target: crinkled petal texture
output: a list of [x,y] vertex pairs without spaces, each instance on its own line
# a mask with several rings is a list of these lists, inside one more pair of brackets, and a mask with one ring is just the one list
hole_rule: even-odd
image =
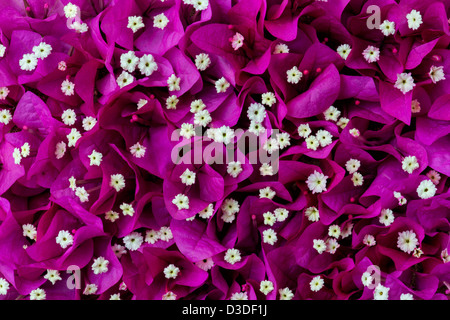
[[318,1],[260,0],[123,0],[119,1],[57,0],[0,1],[0,300],[36,299],[59,300],[292,300],[449,300],[450,284],[450,63],[449,0],[411,1],[371,1],[349,0]]

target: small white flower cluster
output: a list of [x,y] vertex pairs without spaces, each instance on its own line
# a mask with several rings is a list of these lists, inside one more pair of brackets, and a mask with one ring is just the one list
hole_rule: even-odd
[[401,206],[406,204],[407,203],[407,199],[399,192],[395,191],[394,190],[393,195],[398,201],[398,205]]
[[189,209],[189,199],[186,195],[179,193],[181,194],[177,194],[172,201],[172,203],[176,206],[178,210],[187,209]]
[[[5,100],[7,97],[10,91],[7,87],[0,87],[0,100]],[[0,120],[1,122],[1,118]]]
[[360,186],[363,184],[364,180],[363,175],[358,172],[358,168],[359,170],[361,164],[359,160],[355,159],[352,158],[347,161],[345,165],[346,168],[349,173],[349,174],[353,174],[351,179],[355,187],[356,186]]
[[33,47],[32,49],[33,53],[27,53],[22,56],[22,59],[19,60],[19,65],[21,69],[21,70],[28,71],[32,71],[36,69],[38,63],[38,59],[42,60],[46,58],[50,55],[53,47],[45,42],[42,42],[38,45]]
[[199,125],[203,127],[205,127],[211,123],[212,119],[210,112],[206,109],[206,105],[204,104],[202,99],[197,99],[193,101],[192,101],[190,105],[190,112],[194,114],[194,123],[195,125]]
[[64,12],[65,16],[67,19],[67,27],[72,30],[76,31],[78,33],[84,33],[88,31],[88,25],[85,23],[80,19],[81,13],[80,8],[76,5],[69,2],[64,8]]
[[[273,213],[269,211],[264,213],[263,216],[264,220],[264,224],[272,227],[276,222],[282,222],[286,220],[288,216],[289,212],[287,209],[279,207],[279,208],[275,209]],[[269,229],[265,229],[262,233],[263,238],[263,242],[268,244],[273,245],[277,242],[278,239],[276,231],[272,228],[267,228]]]
[[196,11],[202,11],[207,9],[209,5],[209,0],[183,0],[183,3],[187,5],[192,5]]
[[324,175],[324,174],[317,171],[313,171],[315,172],[311,174],[307,177],[306,183],[309,189],[313,194],[318,193],[322,193],[323,191],[327,191],[327,186],[326,188],[327,180],[328,176]]
[[406,230],[408,231],[399,232],[398,235],[397,243],[397,247],[404,252],[410,254],[415,251],[419,243],[419,241],[417,238],[416,233],[412,230]]
[[238,214],[240,210],[240,206],[237,200],[230,198],[226,198],[223,202],[221,206],[222,214],[221,218],[224,222],[228,223],[232,223],[235,219],[237,212]]
[[150,244],[153,244],[160,240],[167,242],[174,238],[171,230],[170,227],[166,226],[162,226],[159,230],[150,229],[146,231],[146,233],[144,241]]
[[136,56],[134,51],[130,50],[120,55],[120,65],[123,70],[121,74],[118,77],[116,81],[120,88],[122,88],[134,82],[134,78],[131,73],[132,73],[138,68],[141,74],[148,77],[158,70],[158,66],[152,54],[143,54],[140,58]]
[[20,165],[23,158],[25,158],[29,156],[30,154],[30,146],[28,142],[25,142],[20,148],[16,147],[17,148],[14,148],[12,156],[13,156],[14,162],[16,165]]
[[[314,136],[311,133],[312,131],[308,123],[300,124],[297,130],[300,137],[305,139],[306,147],[311,150],[316,151],[319,147],[326,147],[331,144],[332,144],[333,140],[333,135],[328,131],[324,129],[319,129]],[[327,120],[333,119],[329,116],[332,114],[337,115],[336,120],[340,113],[341,112],[334,107],[332,105],[324,114]]]
[[[324,252],[330,253],[331,254],[335,254],[337,250],[340,246],[337,240],[338,240],[340,236],[341,238],[342,233],[341,229],[339,225],[333,224],[335,225],[330,225],[328,229],[328,236],[325,240],[321,239],[314,239],[313,242],[313,247],[320,255]],[[342,236],[343,239],[345,237],[343,236]]]

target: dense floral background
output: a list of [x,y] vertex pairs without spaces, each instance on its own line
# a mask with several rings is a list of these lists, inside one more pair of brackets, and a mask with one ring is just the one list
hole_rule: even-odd
[[[67,0],[0,0],[0,299],[206,299],[210,300],[403,299],[448,300],[450,292],[450,179],[450,34],[449,29],[450,1],[378,0]],[[201,162],[174,162],[173,151],[191,146],[205,134]],[[245,137],[237,132],[239,128],[260,139],[258,144],[243,149],[238,146]],[[241,161],[220,163],[215,157],[224,155],[227,147],[240,156]],[[272,155],[271,163],[245,161],[259,151]]]

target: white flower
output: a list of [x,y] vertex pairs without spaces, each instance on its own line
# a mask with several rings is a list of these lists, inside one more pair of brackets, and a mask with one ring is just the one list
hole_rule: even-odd
[[196,113],[205,109],[206,107],[206,105],[204,104],[202,99],[195,99],[197,100],[193,100],[190,105],[190,112],[192,113]]
[[332,139],[333,137],[330,132],[326,130],[321,129],[319,130],[318,130],[316,134],[316,138],[318,141],[321,147],[325,147],[331,144],[332,143]]
[[319,221],[320,217],[319,210],[314,206],[310,206],[312,207],[308,207],[305,211],[305,214],[309,221],[310,221],[314,222]]
[[349,121],[349,119],[345,117],[340,117],[337,123],[336,124],[342,129],[344,129],[347,125]]
[[116,81],[120,88],[122,88],[134,82],[134,77],[129,73],[125,71],[122,71],[122,72],[119,76]]
[[196,55],[195,59],[195,63],[196,67],[199,71],[203,71],[207,69],[210,66],[211,62],[211,61],[208,54],[204,53],[199,53],[201,54]]
[[397,247],[401,250],[409,254],[414,251],[414,250],[417,246],[419,242],[414,231],[410,230],[406,231],[400,232],[398,234],[397,244]]
[[73,4],[70,1],[68,4],[64,6],[64,13],[66,18],[74,18],[77,16],[79,8],[78,6]]
[[259,136],[260,133],[264,133],[265,132],[265,128],[262,124],[255,121],[250,121],[249,130],[249,132],[253,133],[257,136]]
[[289,53],[289,48],[286,44],[280,43],[278,43],[275,47],[273,53],[274,54]]
[[169,22],[169,20],[165,15],[164,13],[161,13],[155,16],[154,15],[153,22],[153,26],[162,30],[166,27]]
[[234,36],[230,39],[232,48],[236,51],[244,45],[244,36],[238,32],[236,32]]
[[259,197],[260,199],[264,198],[273,199],[275,197],[276,193],[276,192],[269,187],[266,187],[259,190]]
[[180,177],[182,183],[188,186],[192,185],[195,183],[196,173],[188,169],[186,169]]
[[67,109],[62,113],[61,118],[65,125],[72,126],[76,121],[76,114],[74,110],[72,109]]
[[176,107],[179,101],[178,97],[175,95],[170,95],[166,100],[166,108],[170,110],[171,109],[176,109]]
[[226,90],[230,87],[230,83],[223,77],[222,77],[216,81],[215,84],[216,92],[218,93],[222,93],[226,92]]
[[443,260],[444,263],[446,263],[450,262],[450,256],[448,252],[448,249],[446,248],[443,250],[442,250],[440,255],[442,260]]
[[330,237],[339,238],[341,231],[339,225],[334,224],[336,225],[333,225],[329,226],[328,230],[328,234]]
[[156,230],[150,229],[151,230],[147,230],[146,232],[144,241],[150,244],[154,244],[159,238],[159,234]]
[[161,227],[158,233],[161,240],[164,241],[168,242],[169,241],[173,238],[173,235],[171,230],[170,227],[162,226],[164,227]]
[[78,33],[84,33],[88,31],[88,25],[79,21],[74,21],[69,27],[69,28],[74,30]]
[[411,101],[411,112],[414,113],[419,113],[421,111],[420,102],[416,99],[415,99]]
[[32,49],[32,50],[34,53],[36,58],[40,59],[44,59],[49,56],[52,50],[52,46],[44,42],[41,42],[38,46],[34,46]]
[[445,80],[445,74],[442,66],[437,67],[433,65],[433,67],[432,65],[428,74],[434,84],[442,80]]
[[182,88],[180,88],[180,83],[181,79],[174,74],[171,74],[167,80],[168,90],[171,91],[178,91]]
[[263,242],[268,244],[273,245],[276,243],[277,239],[277,235],[275,231],[272,229],[270,228],[263,231]]
[[142,235],[138,232],[132,232],[123,238],[123,241],[126,248],[131,251],[135,251],[139,249],[144,241],[144,239]]
[[77,186],[76,185],[76,178],[75,180],[74,176],[72,176],[68,179],[69,181],[69,188],[73,191],[75,191]]
[[434,196],[437,190],[436,186],[435,186],[431,180],[423,180],[419,185],[416,191],[417,191],[418,196],[422,199],[427,199]]
[[339,46],[338,47],[336,50],[339,55],[345,60],[346,60],[350,53],[352,49],[351,49],[350,45],[346,44],[343,44]]
[[380,52],[379,48],[369,45],[362,53],[365,60],[369,63],[377,62],[380,58]]
[[164,268],[163,273],[164,271],[165,278],[170,279],[176,279],[177,276],[180,271],[180,269],[173,264],[169,264],[168,266]]
[[38,61],[37,56],[36,58],[35,54],[24,54],[22,58],[22,59],[19,60],[19,63],[21,70],[28,71],[32,71],[36,68]]
[[370,234],[366,234],[363,239],[363,244],[365,244],[367,246],[372,247],[370,246],[374,246],[376,245],[376,241],[374,236]]
[[307,148],[308,149],[315,151],[319,146],[320,143],[319,142],[315,136],[311,135],[305,139],[305,140]]
[[0,58],[4,57],[6,49],[6,47],[4,45],[0,44]]
[[234,130],[229,127],[225,125],[219,128],[218,128],[215,134],[216,140],[216,142],[221,142],[225,144],[229,144],[235,136]]
[[310,133],[311,135],[311,130],[308,123],[304,124],[299,125],[298,129],[298,133],[300,137],[305,138],[309,137]]
[[54,285],[58,280],[62,280],[62,279],[58,270],[55,270],[47,269],[47,274],[43,277],[48,280]]
[[345,238],[351,235],[352,231],[353,225],[352,223],[348,223],[342,228],[341,233],[341,238]]
[[166,293],[162,295],[162,300],[176,300],[177,295],[171,291],[170,291],[166,292]]
[[84,295],[91,295],[96,293],[98,289],[98,286],[95,284],[87,284],[83,292]]
[[101,256],[95,259],[94,260],[92,265],[91,268],[93,270],[94,274],[99,274],[106,273],[108,270],[109,261],[104,258],[104,257]]
[[380,217],[378,221],[386,226],[388,226],[392,224],[395,218],[391,209],[383,209],[382,208]]
[[187,209],[189,209],[189,199],[186,195],[179,193],[181,194],[177,194],[172,201],[173,204],[177,206],[178,210]]
[[46,292],[42,289],[40,288],[39,288],[32,290],[30,293],[30,300],[45,300],[46,298]]
[[192,0],[191,3],[196,11],[202,11],[206,9],[207,9],[208,5],[209,5],[209,1],[207,0]]
[[239,212],[240,208],[239,202],[234,199],[230,198],[226,198],[228,199],[225,199],[221,206],[221,209],[225,214],[229,215],[233,215]]
[[328,176],[325,176],[324,174],[317,171],[314,171],[314,173],[310,174],[306,182],[308,186],[308,187],[313,194],[318,193],[320,193],[324,191],[327,191],[326,185]]
[[286,72],[287,76],[287,82],[293,84],[298,84],[298,83],[301,79],[303,75],[304,74],[300,71],[298,69],[295,65],[294,67],[293,67]]
[[189,139],[196,134],[195,133],[195,132],[193,124],[188,123],[184,123],[181,125],[180,134],[180,135],[187,139]]
[[345,165],[347,171],[351,174],[355,173],[360,167],[361,164],[359,160],[351,158],[351,159],[348,160]]
[[271,154],[275,151],[279,150],[279,147],[277,139],[273,138],[271,138],[267,140],[266,141],[263,145],[263,149],[267,151],[270,155]]
[[137,158],[141,158],[145,156],[146,151],[146,147],[141,144],[138,142],[129,148],[132,155]]
[[16,165],[20,165],[22,159],[21,150],[18,148],[14,148],[13,155],[12,153],[14,161],[14,162]]
[[261,97],[261,103],[268,106],[268,107],[272,107],[276,102],[276,97],[274,93],[272,92],[265,92],[267,93],[263,93]]
[[269,294],[271,292],[275,289],[274,288],[273,282],[272,282],[268,280],[264,280],[260,282],[260,291],[265,295]]
[[109,210],[109,211],[105,213],[105,219],[110,221],[112,222],[116,221],[119,217],[119,213],[116,212],[112,210]]
[[273,167],[267,163],[263,163],[259,169],[261,175],[264,176],[272,176],[273,174]]
[[132,205],[127,203],[122,203],[119,208],[122,210],[122,214],[125,215],[132,216],[134,215],[135,211]]
[[289,211],[287,209],[283,208],[278,208],[274,210],[274,213],[277,221],[279,222],[283,222],[288,217]]
[[214,207],[212,203],[210,203],[205,209],[201,210],[198,214],[201,218],[206,219],[208,219],[213,215],[214,211]]
[[290,145],[290,136],[287,132],[283,132],[276,135],[277,142],[280,149],[284,149],[286,147]]
[[353,183],[354,186],[361,186],[363,184],[364,180],[363,176],[358,172],[354,172],[351,179]]
[[158,66],[154,59],[153,55],[149,54],[144,54],[139,60],[139,62],[138,67],[140,72],[146,76],[149,76],[153,74],[153,72],[157,71],[158,70]]
[[393,193],[394,197],[398,200],[398,204],[401,206],[407,203],[407,202],[406,198],[400,193],[395,191]]
[[313,242],[313,248],[320,254],[322,254],[326,249],[326,244],[323,240],[319,239],[314,239]]
[[419,168],[419,164],[417,160],[416,156],[406,156],[402,161],[402,169],[406,172],[410,174],[416,169]]
[[64,249],[73,244],[73,238],[72,234],[68,233],[70,232],[65,230],[60,230],[56,238],[56,243],[58,244]]
[[141,16],[130,16],[129,15],[128,20],[127,28],[131,29],[133,32],[134,33],[138,31],[140,29],[144,27],[145,27],[145,25]]
[[95,150],[94,149],[90,155],[88,155],[88,156],[90,160],[90,166],[100,166],[102,159],[103,155]]
[[336,107],[332,106],[330,106],[327,110],[323,112],[325,119],[325,120],[330,121],[337,121],[341,113]]
[[136,68],[140,60],[135,54],[135,52],[130,50],[131,51],[121,54],[120,59],[120,64],[121,68],[130,73],[132,73]]
[[110,176],[110,181],[109,186],[113,188],[118,192],[125,188],[125,179],[123,175],[121,174],[114,174]]
[[37,232],[36,227],[32,224],[24,224],[23,226],[22,224],[23,235],[33,240],[36,240]]
[[360,136],[360,132],[357,128],[353,128],[349,130],[349,132],[354,138],[355,136],[355,138]]
[[3,123],[4,125],[8,125],[12,118],[11,112],[10,111],[6,109],[2,109],[1,111],[0,109],[0,123]]
[[335,254],[336,251],[340,246],[336,239],[334,238],[328,238],[326,242],[326,252],[330,253],[331,254]]
[[111,300],[121,300],[120,297],[120,293],[114,293],[116,294],[111,294],[110,298],[108,299]]
[[379,27],[384,36],[387,36],[395,34],[395,23],[391,21],[387,20],[384,20],[382,24]]
[[30,146],[28,142],[26,142],[21,146],[20,151],[21,149],[21,156],[24,158],[28,157],[30,154]]
[[232,161],[227,164],[227,173],[233,177],[234,178],[236,178],[243,170],[241,163],[242,162],[236,161]]
[[415,85],[414,80],[411,75],[411,73],[402,73],[397,75],[397,79],[394,85],[394,87],[398,89],[403,93],[405,94],[413,89]]
[[310,287],[311,291],[316,292],[323,288],[324,284],[324,280],[319,276],[315,276],[310,282]]
[[83,119],[82,124],[83,128],[85,131],[89,131],[96,125],[97,121],[94,117],[90,116],[87,116],[87,117]]
[[266,225],[273,226],[277,220],[276,221],[276,217],[272,212],[268,211],[268,212],[263,213],[264,223]]
[[225,261],[231,264],[235,264],[235,263],[240,261],[241,259],[241,254],[239,250],[234,248],[231,248],[226,251],[224,258]]
[[84,187],[77,187],[75,190],[75,194],[79,199],[82,203],[89,201],[89,193],[86,191]]
[[248,296],[247,292],[236,292],[231,295],[230,300],[248,300]]
[[374,291],[374,300],[388,300],[388,293],[390,289],[380,284],[378,284]]
[[293,292],[287,287],[282,289],[281,290],[280,288],[278,292],[280,297],[280,300],[291,300],[294,296]]
[[371,273],[366,271],[362,274],[361,279],[363,286],[367,287],[371,285],[372,285],[374,279],[373,278],[371,275]]
[[400,296],[400,300],[414,300],[414,298],[412,294],[410,293],[402,293]]
[[249,119],[249,120],[254,121],[260,123],[265,119],[266,115],[266,111],[263,105],[259,103],[252,103],[249,107],[247,111],[247,115]]
[[141,98],[141,100],[140,98],[137,104],[137,110],[138,110],[145,106],[148,102],[148,100],[146,99]]
[[413,30],[417,30],[423,22],[422,19],[422,17],[419,11],[413,9],[411,12],[406,15],[407,20],[408,24],[408,28],[412,29]]
[[67,65],[65,61],[60,61],[58,64],[58,70],[63,71],[65,71],[67,69]]
[[9,290],[9,283],[5,280],[7,279],[1,278],[0,279],[0,295],[6,295],[8,290]]

